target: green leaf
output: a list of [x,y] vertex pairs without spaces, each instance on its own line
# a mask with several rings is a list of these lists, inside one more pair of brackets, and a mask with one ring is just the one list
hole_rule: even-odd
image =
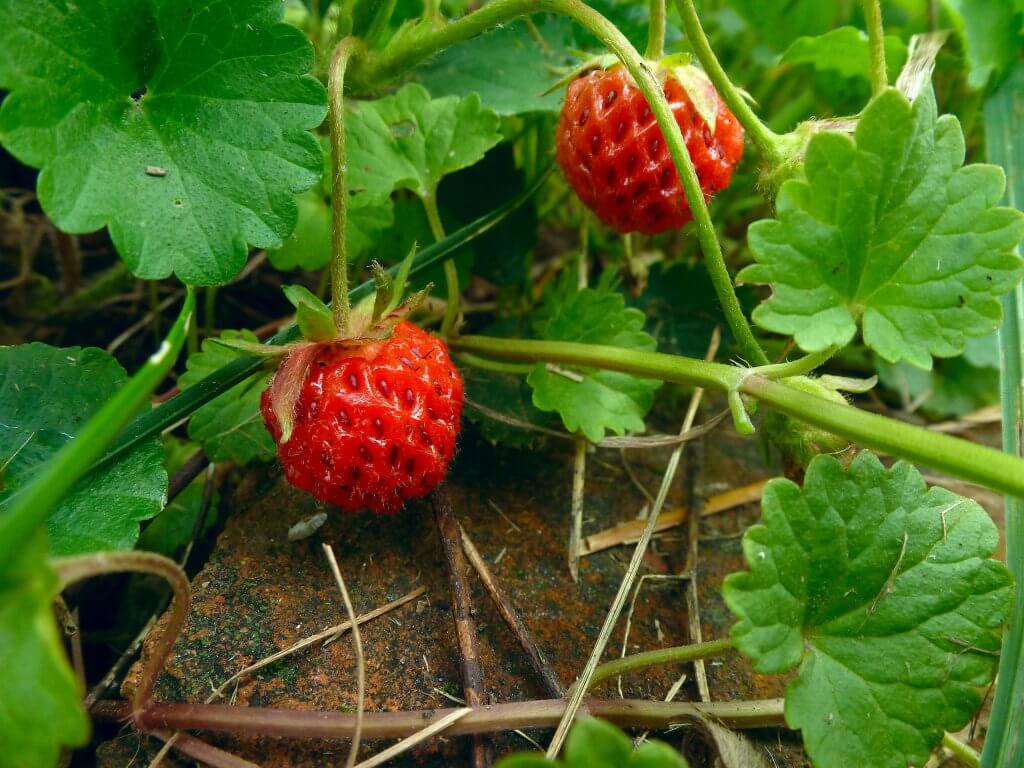
[[460,96],[477,92],[484,107],[505,116],[534,112],[556,112],[561,108],[562,96],[560,89],[543,95],[559,78],[559,71],[577,62],[569,52],[574,42],[573,22],[561,17],[536,14],[530,21],[520,20],[494,29],[474,39],[449,48],[417,69],[416,76],[435,97]]
[[579,719],[574,725],[566,743],[564,762],[549,760],[539,753],[525,753],[509,756],[499,762],[497,768],[542,768],[556,766],[567,768],[688,768],[688,763],[676,752],[666,745],[656,741],[647,741],[634,751],[631,739],[622,731],[607,722],[591,717]]
[[801,729],[808,754],[818,768],[858,765],[893,768],[924,764],[946,730],[955,732],[967,723],[981,704],[980,688],[991,682],[1000,645],[1000,629],[1009,612],[1010,577],[1004,565],[990,558],[998,545],[998,530],[978,503],[941,488],[928,488],[915,467],[902,462],[887,471],[873,454],[862,452],[846,470],[834,457],[820,456],[810,462],[803,489],[783,478],[770,481],[763,494],[762,523],[747,530],[743,549],[751,570],[726,577],[725,600],[738,619],[731,632],[737,646],[761,673],[781,673],[800,665],[797,676],[786,689],[786,720],[791,727]]
[[0,666],[4,671],[4,683],[0,693],[0,742],[5,746],[0,752],[0,768],[21,768],[25,766],[48,768],[56,765],[62,747],[80,746],[88,742],[89,721],[81,705],[82,692],[63,651],[63,644],[55,624],[52,603],[58,592],[57,576],[46,562],[46,540],[41,534],[36,534],[15,555],[14,559],[0,566]]
[[947,6],[951,10],[967,51],[969,64],[968,84],[975,89],[984,88],[991,78],[1004,72],[1017,58],[1022,30],[1021,20],[1018,15],[1021,11],[1020,4],[1016,8],[1006,0],[948,0]]
[[[270,371],[261,370],[217,397],[196,411],[189,421],[188,432],[191,439],[202,443],[210,460],[215,462],[233,460],[243,465],[254,459],[266,461],[275,457],[276,448],[272,438],[265,428],[260,410],[260,398],[272,375]],[[187,358],[187,371],[179,378],[179,385],[185,390],[243,355],[208,338],[203,343],[201,351]],[[227,330],[220,337],[256,343],[258,339],[249,330],[235,331]]]
[[296,309],[296,321],[303,338],[312,341],[327,341],[335,339],[337,335],[337,331],[331,311],[320,299],[303,286],[299,285],[291,285],[282,287],[286,297]]
[[739,14],[767,45],[778,51],[785,50],[797,37],[820,35],[835,27],[843,14],[840,4],[811,0],[788,0],[784,2],[766,2],[762,0],[731,0],[730,8]]
[[[0,516],[8,511],[17,493],[33,479],[43,465],[76,436],[87,421],[128,378],[124,370],[112,356],[96,348],[57,348],[35,343],[0,349],[0,465],[3,469],[0,491]],[[159,440],[149,440],[122,459],[84,477],[47,519],[51,553],[65,555],[110,549],[131,549],[139,536],[139,521],[154,517],[164,505],[168,478],[163,468]]]
[[[541,411],[557,411],[570,432],[580,431],[589,440],[596,443],[603,438],[606,430],[621,434],[628,430],[639,432],[645,430],[644,417],[651,406],[660,382],[639,378],[623,373],[582,368],[568,370],[540,363],[527,377],[533,392],[533,402]],[[543,335],[546,340],[612,345],[635,350],[655,350],[655,340],[643,330],[644,316],[638,309],[626,308],[622,295],[609,290],[584,289],[563,305],[547,323]]]
[[938,361],[932,371],[923,371],[905,363],[891,364],[883,360],[876,360],[876,367],[881,383],[899,394],[905,403],[920,403],[920,411],[940,417],[961,416],[999,401],[999,367],[978,366],[971,362],[966,353],[962,356]]
[[[552,415],[539,410],[533,403],[531,390],[523,376],[493,371],[471,366],[463,366],[462,371],[467,398],[491,410],[520,421],[548,428],[557,428]],[[495,419],[467,405],[465,416],[478,426],[485,439],[491,442],[514,446],[528,445],[536,442],[541,435],[537,432],[511,425]]]
[[[870,80],[871,74],[870,51],[867,35],[863,31],[851,26],[844,26],[815,37],[801,37],[794,41],[781,56],[781,63],[811,64],[818,70],[835,72],[846,78],[859,77]],[[885,36],[886,63],[890,82],[895,82],[907,57],[907,47],[897,36]]]
[[[138,548],[163,554],[171,558],[189,543],[201,507],[206,474],[201,472],[191,483],[166,505],[162,512],[148,524],[139,537]],[[173,476],[198,447],[193,443],[167,436],[164,445],[164,466],[169,476]],[[219,494],[213,490],[200,534],[210,531],[218,521],[216,511],[219,505]]]
[[805,178],[784,183],[777,200],[777,219],[757,222],[749,230],[750,248],[757,263],[741,271],[738,280],[772,285],[774,295],[753,312],[754,321],[768,330],[792,335],[806,352],[849,343],[861,321],[865,343],[885,359],[930,369],[933,356],[950,357],[962,352],[966,337],[990,334],[1001,321],[999,298],[1020,280],[1022,262],[1014,249],[1024,233],[1024,215],[1010,208],[997,207],[1004,190],[1004,174],[996,166],[976,164],[963,167],[964,141],[958,121],[952,116],[937,117],[932,89],[926,89],[912,106],[892,88],[870,104],[859,120],[854,140],[836,133],[819,133],[808,143]]
[[134,274],[157,279],[174,273],[187,284],[218,284],[230,280],[245,263],[248,246],[275,247],[291,232],[297,219],[293,194],[312,187],[321,172],[319,143],[308,132],[325,118],[326,100],[322,84],[306,74],[313,66],[312,47],[296,28],[278,22],[284,6],[271,0],[224,0],[192,6],[169,0],[155,0],[142,6],[127,0],[81,0],[76,3],[39,3],[34,0],[0,0],[0,87],[12,91],[0,108],[0,140],[23,162],[41,168],[37,191],[44,209],[62,230],[85,233],[107,226],[118,251]]
[[501,140],[500,120],[497,114],[481,107],[479,95],[471,94],[461,99],[454,96],[434,100],[422,86],[411,82],[394,94],[374,101],[350,101],[346,104],[347,116],[349,187],[352,193],[368,193],[376,198],[386,197],[395,189],[409,189],[422,198],[433,195],[442,176],[473,164],[482,158],[487,150]]

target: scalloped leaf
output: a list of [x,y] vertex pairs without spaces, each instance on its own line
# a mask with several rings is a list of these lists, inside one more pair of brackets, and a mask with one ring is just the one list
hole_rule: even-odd
[[193,6],[170,0],[152,0],[142,5],[126,0],[79,0],[75,3],[0,0],[0,88],[12,91],[0,108],[0,139],[18,159],[41,169],[37,190],[44,209],[63,231],[85,233],[107,226],[118,251],[131,270],[142,278],[163,278],[173,273],[188,284],[220,284],[234,278],[245,262],[249,245],[274,248],[292,232],[296,221],[295,193],[312,187],[321,173],[320,145],[308,131],[321,123],[327,111],[323,85],[307,74],[313,65],[312,47],[300,30],[279,22],[284,6],[272,0],[218,0]]
[[941,488],[928,488],[916,468],[900,461],[889,471],[870,452],[862,452],[847,469],[832,456],[818,456],[809,464],[803,488],[781,478],[768,483],[762,501],[762,523],[749,528],[742,543],[750,571],[728,575],[724,587],[725,600],[738,619],[731,632],[735,643],[759,672],[782,673],[799,666],[797,677],[786,687],[786,720],[791,727],[801,729],[806,749],[817,768],[845,768],[850,765],[895,768],[924,764],[947,730],[955,732],[967,724],[982,703],[981,691],[994,677],[1003,624],[1010,610],[1011,578],[1004,564],[990,558],[998,545],[998,530],[978,503]]
[[[613,371],[596,370],[581,367],[571,369],[538,363],[526,379],[533,390],[533,404],[542,411],[557,411],[569,432],[582,432],[587,439],[596,443],[604,437],[606,430],[619,434],[629,431],[641,432],[645,430],[644,417],[653,403],[654,393],[660,386],[660,382]],[[629,349],[653,351],[656,347],[655,339],[643,330],[645,319],[643,313],[633,308],[626,308],[623,296],[609,289],[588,289],[578,292],[561,305],[545,326],[543,336],[546,340],[612,345]]]
[[964,166],[964,139],[957,119],[949,115],[937,116],[934,94],[927,87],[913,105],[892,88],[868,105],[858,123],[854,139],[837,133],[819,133],[808,143],[804,179],[791,179],[782,186],[777,201],[777,219],[760,221],[749,227],[750,248],[756,262],[741,271],[738,280],[771,285],[774,294],[754,311],[753,318],[764,329],[792,335],[804,351],[818,351],[850,342],[861,323],[865,343],[889,362],[906,361],[922,369],[930,369],[933,357],[952,357],[962,352],[967,337],[987,335],[997,327],[1002,316],[998,297],[1013,289],[1024,271],[1016,247],[1024,233],[1024,214],[999,205],[1006,181],[999,167],[981,164]]

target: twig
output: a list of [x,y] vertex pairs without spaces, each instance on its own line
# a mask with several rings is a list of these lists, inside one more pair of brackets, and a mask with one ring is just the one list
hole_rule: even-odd
[[147,731],[147,734],[163,740],[166,746],[171,745],[180,752],[198,762],[211,768],[259,768],[258,765],[221,749],[186,733],[175,733],[165,730]]
[[199,474],[210,461],[201,447],[188,457],[177,472],[170,478],[168,483],[167,504],[171,503]]
[[120,678],[128,666],[133,661],[140,651],[146,639],[166,606],[166,601],[163,606],[152,615],[133,640],[108,671],[101,681],[92,688],[84,700],[84,708],[90,712],[94,707]]
[[[687,471],[687,482],[688,506],[692,513],[689,518],[687,547],[684,568],[684,572],[689,576],[686,586],[687,617],[689,634],[689,644],[699,644],[703,642],[699,608],[698,587],[698,566],[700,527],[702,495],[699,490],[699,479],[702,473],[703,459],[703,445],[699,441],[690,453]],[[704,658],[694,660],[695,674],[700,701],[707,703],[711,700]]]
[[345,768],[351,768],[355,765],[359,749],[364,714],[365,698],[365,662],[359,626],[351,600],[332,548],[328,543],[322,545],[341,595],[350,623],[357,668],[357,689],[358,703],[356,713],[355,727]]
[[472,708],[462,708],[451,712],[444,717],[365,761],[358,764],[357,768],[374,768],[386,762],[410,749],[417,744],[446,729],[451,725],[472,712]]
[[193,548],[204,526],[212,500],[215,482],[214,473],[216,464],[207,464],[206,477],[204,481],[200,505],[197,511],[189,539],[178,560],[180,566],[184,569],[187,564]]
[[[178,301],[185,292],[180,290],[174,292],[162,301],[155,304],[151,311],[112,340],[105,350],[112,354],[129,339],[134,335],[148,326],[153,326],[158,335],[159,314]],[[150,283],[154,287],[156,283]]]
[[[354,729],[354,715],[335,711],[314,711],[210,704],[154,702],[142,712],[139,719],[143,729],[173,728],[250,735],[255,732],[266,738],[323,739],[348,739]],[[622,727],[659,729],[705,717],[733,728],[753,728],[784,726],[783,699],[702,703],[587,698],[587,707],[590,714]],[[452,735],[502,732],[511,729],[554,728],[565,710],[565,699],[545,700],[492,704],[475,708],[448,731]],[[365,713],[362,736],[367,740],[402,738],[421,730],[424,722],[449,715],[454,709],[445,709]],[[120,721],[130,712],[127,702],[105,702],[96,706],[96,719]]]
[[[547,758],[555,758],[560,751],[572,723],[581,705],[591,680],[638,573],[678,466],[685,443],[675,448],[668,462],[656,500],[634,552],[626,572],[611,606],[590,656],[573,689],[569,702],[546,753]],[[682,434],[692,427],[703,393],[703,388],[696,388],[691,396],[690,403],[681,428]],[[706,359],[713,359],[717,351],[720,339],[720,332],[716,327],[710,339]]]
[[585,485],[587,448],[588,444],[585,438],[581,437],[576,440],[574,448],[573,477],[571,503],[571,511],[570,532],[568,544],[568,563],[570,574],[574,582],[578,581],[582,534],[582,525]]
[[[637,542],[645,526],[646,520],[631,520],[584,538],[584,556],[617,546]],[[726,512],[744,504],[755,502],[760,499],[767,481],[758,481],[709,498],[702,508],[701,516],[710,516]],[[684,506],[666,511],[659,516],[655,532],[660,533],[680,525],[689,518],[688,511]]]
[[[446,491],[442,488],[433,492],[431,499],[437,527],[449,574],[453,615],[459,652],[465,700],[468,706],[475,707],[485,704],[483,696],[484,686],[482,667],[480,661],[470,588],[466,578],[467,564],[460,542],[459,526],[452,514],[450,500]],[[490,743],[485,743],[481,737],[476,737],[473,746],[473,764],[475,768],[486,768],[492,761]]]
[[561,698],[564,694],[564,689],[551,666],[544,657],[520,615],[493,575],[489,568],[463,527],[459,525],[462,545],[466,555],[492,600],[498,611],[528,657],[543,686],[546,693],[553,698]]

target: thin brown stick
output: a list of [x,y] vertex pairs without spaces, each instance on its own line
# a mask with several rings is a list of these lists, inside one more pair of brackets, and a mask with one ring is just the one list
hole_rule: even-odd
[[168,482],[167,504],[174,500],[203,470],[210,461],[201,447],[190,455],[175,474],[171,476]]
[[[435,491],[431,496],[437,528],[449,573],[453,615],[460,658],[462,679],[466,704],[471,708],[484,704],[484,684],[482,667],[480,661],[470,588],[466,576],[468,567],[460,542],[459,526],[452,513],[450,500],[445,490],[441,488]],[[478,736],[473,743],[473,768],[487,768],[493,761],[491,745]]]
[[[630,520],[584,538],[584,555],[590,555],[617,546],[635,543],[646,525],[647,520]],[[755,502],[760,499],[767,481],[763,480],[733,489],[709,498],[703,505],[702,516],[710,516],[729,511],[745,504]],[[688,511],[684,506],[662,512],[655,527],[655,532],[660,533],[681,525],[689,519]]]
[[341,594],[346,611],[349,617],[357,668],[357,692],[358,700],[355,727],[345,768],[353,768],[356,762],[360,743],[365,704],[365,661],[358,621],[344,580],[334,554],[332,547],[327,543],[322,546],[329,563],[337,585]]
[[574,582],[578,581],[582,541],[582,524],[583,518],[587,451],[588,443],[585,438],[581,437],[575,443],[574,452],[571,504],[570,534],[568,544],[568,563],[570,574]]
[[216,768],[260,768],[257,764],[234,755],[186,733],[175,733],[165,730],[147,731],[147,733],[164,741],[165,745],[170,744],[178,751],[201,764]]
[[[687,504],[692,513],[689,517],[687,544],[684,571],[688,576],[686,588],[687,618],[690,644],[698,644],[703,642],[698,593],[698,571],[699,545],[702,496],[700,489],[700,480],[703,464],[703,442],[697,441],[690,452],[687,470]],[[694,662],[695,675],[700,700],[705,703],[711,701],[705,661],[697,658]]]
[[[251,735],[257,733],[268,738],[327,739],[349,739],[355,727],[355,715],[333,711],[311,711],[194,703],[153,703],[138,717],[144,730],[168,728]],[[704,717],[733,728],[755,728],[784,726],[783,699],[703,703],[587,698],[587,709],[590,714],[622,727],[660,729]],[[510,729],[554,728],[560,720],[566,705],[564,698],[534,701],[502,703],[476,707],[446,732],[452,735],[504,732]],[[424,723],[450,715],[456,708],[365,713],[362,736],[369,740],[407,737],[422,729]],[[128,702],[106,702],[98,704],[94,715],[100,719],[119,721],[129,714]]]
[[498,583],[490,569],[463,527],[459,525],[462,545],[466,555],[492,600],[498,611],[528,657],[546,693],[553,698],[560,698],[564,696],[564,689],[557,676],[533,638],[528,628],[510,599]]
[[415,733],[368,759],[358,764],[355,768],[374,768],[387,762],[436,734],[445,730],[452,724],[472,712],[471,708],[464,708],[455,711]]

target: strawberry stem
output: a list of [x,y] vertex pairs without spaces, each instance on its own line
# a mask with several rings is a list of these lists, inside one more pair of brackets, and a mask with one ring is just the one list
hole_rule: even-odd
[[[529,362],[546,362],[624,372],[642,377],[701,386],[727,393],[731,390],[753,397],[776,411],[871,449],[919,463],[1003,493],[1024,497],[1024,460],[983,446],[832,401],[756,372],[734,366],[706,362],[667,354],[580,343],[506,339],[478,336],[462,336],[448,342],[452,349],[498,360]],[[783,373],[806,369],[807,360],[801,359]]]
[[879,0],[861,0],[869,39],[872,95],[877,96],[888,88],[888,78],[885,53],[883,24]]
[[340,336],[348,335],[350,328],[350,308],[348,290],[346,228],[347,218],[347,205],[346,142],[343,97],[345,73],[349,62],[360,43],[357,38],[345,38],[335,48],[332,55],[328,78],[329,120],[331,151],[332,203],[331,266],[331,283],[332,309],[335,325]]
[[773,165],[777,165],[785,161],[785,137],[777,134],[758,118],[738,88],[734,85],[712,49],[701,24],[693,0],[677,0],[677,6],[681,16],[684,33],[696,57],[723,100],[736,117],[752,140]]
[[664,47],[666,28],[666,0],[651,0],[647,44],[645,54],[645,58],[651,61],[656,61],[664,57]]

